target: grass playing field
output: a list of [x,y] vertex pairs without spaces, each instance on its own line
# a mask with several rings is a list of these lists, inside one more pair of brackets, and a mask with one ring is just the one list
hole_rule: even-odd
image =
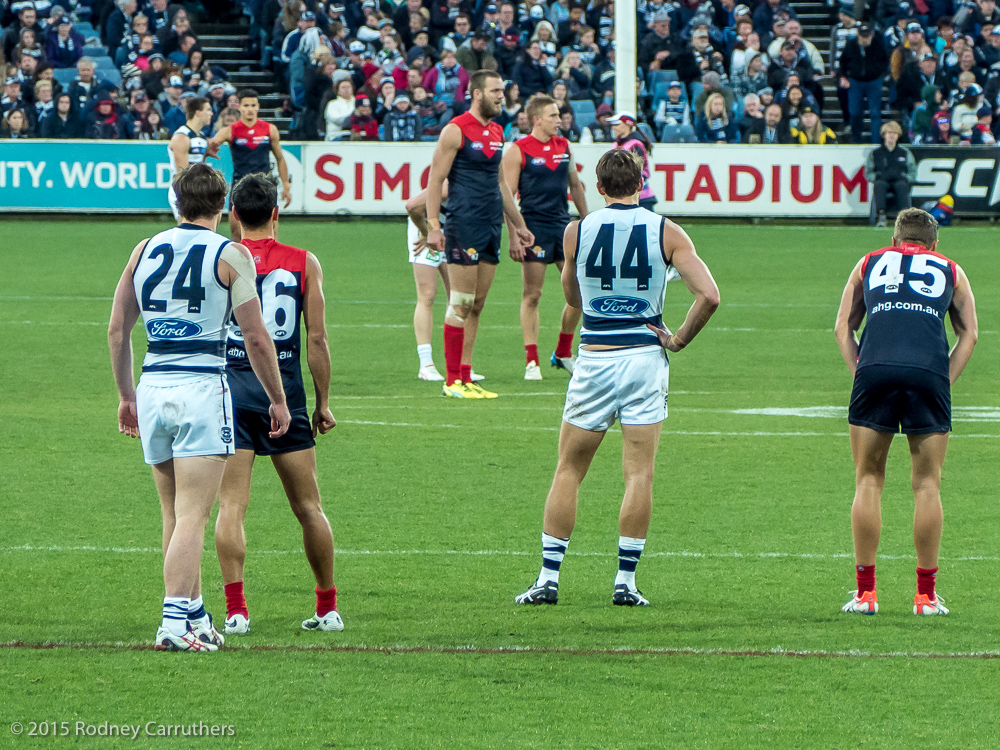
[[[944,473],[945,528],[938,588],[953,612],[948,618],[915,618],[908,454],[901,439],[890,456],[879,572],[880,614],[870,619],[839,612],[853,583],[849,510],[854,487],[845,416],[850,383],[831,331],[843,284],[859,256],[890,241],[890,231],[857,228],[695,225],[688,229],[721,286],[722,307],[692,347],[672,357],[670,406],[655,479],[653,521],[637,581],[654,606],[634,611],[611,606],[620,497],[620,432],[610,432],[581,491],[579,520],[563,568],[558,607],[517,608],[512,600],[538,573],[542,504],[551,479],[567,375],[545,367],[543,382],[526,383],[518,313],[520,276],[514,262],[503,261],[482,321],[474,366],[502,396],[491,402],[444,401],[438,384],[419,382],[411,322],[414,293],[401,224],[284,222],[281,240],[313,250],[323,263],[334,369],[331,400],[339,426],[318,444],[321,490],[335,533],[343,634],[302,632],[315,599],[298,528],[268,462],[258,461],[248,522],[247,591],[254,631],[209,657],[151,652],[162,596],[159,511],[138,443],[119,436],[106,341],[110,296],[132,246],[164,223],[5,221],[0,282],[0,516],[0,747],[517,748],[995,747],[1000,740],[996,716],[998,591],[997,451],[1000,441],[997,391],[1000,271],[995,260],[995,229],[943,229],[940,249],[964,266],[978,295],[981,343],[954,391],[955,431]],[[554,347],[561,297],[554,272],[543,297],[541,352]],[[206,604],[219,621],[225,615],[221,579],[210,539],[203,565]],[[151,737],[159,725],[231,725],[228,737]],[[669,285],[665,322],[678,326],[692,298],[682,284]],[[65,722],[71,741],[27,737],[32,722]],[[112,724],[141,725],[139,740],[85,735]],[[441,370],[441,293],[434,346]]]

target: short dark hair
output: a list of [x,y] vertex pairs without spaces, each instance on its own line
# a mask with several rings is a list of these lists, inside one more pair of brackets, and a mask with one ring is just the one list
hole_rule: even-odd
[[177,196],[180,215],[189,221],[202,218],[209,218],[221,213],[224,207],[228,186],[222,173],[203,163],[196,163],[180,171],[172,183]]
[[598,162],[596,169],[597,179],[605,194],[611,198],[626,198],[638,193],[642,189],[643,175],[643,163],[640,157],[629,150],[621,149],[614,149],[605,153]]
[[918,208],[907,208],[898,213],[894,228],[894,238],[899,242],[909,242],[921,245],[927,248],[931,248],[937,240],[938,230],[938,222],[930,213]]
[[476,90],[485,93],[485,87],[488,80],[496,78],[502,80],[502,76],[495,70],[476,70],[470,77],[468,87],[470,98]]
[[238,100],[241,101],[245,98],[255,98],[259,100],[259,94],[255,89],[249,88],[238,90],[237,94]]
[[209,103],[207,99],[202,97],[191,97],[184,101],[184,106],[187,119],[191,119],[201,110],[203,106]]
[[236,212],[239,222],[245,229],[254,230],[264,227],[270,219],[277,204],[277,182],[272,175],[261,173],[254,173],[244,177],[234,186],[231,196],[231,206]]

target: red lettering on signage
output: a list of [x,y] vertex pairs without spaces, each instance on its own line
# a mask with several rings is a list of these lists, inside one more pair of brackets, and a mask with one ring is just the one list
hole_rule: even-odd
[[791,168],[791,178],[790,187],[793,198],[800,203],[808,203],[815,202],[820,196],[822,189],[822,165],[813,165],[813,183],[812,192],[807,195],[801,192],[800,175],[801,170],[799,165],[793,165]]
[[845,188],[848,194],[853,193],[856,188],[859,189],[859,202],[864,203],[868,202],[868,183],[864,175],[864,168],[860,167],[853,178],[849,178],[840,166],[833,166],[832,202],[837,203],[841,202],[841,189]]
[[387,187],[389,191],[392,191],[402,183],[402,200],[408,200],[410,196],[410,166],[408,163],[404,164],[394,176],[390,176],[388,172],[381,163],[376,163],[375,168],[375,200],[382,200],[383,196],[383,184]]
[[363,163],[355,163],[355,174],[354,195],[355,199],[359,201],[363,199]]
[[780,180],[781,174],[779,165],[772,165],[772,184],[771,197],[772,203],[780,203],[781,199]]
[[[763,177],[759,170],[749,165],[730,165],[729,172],[729,202],[747,202],[752,201],[759,197],[763,189]],[[754,181],[754,186],[749,193],[741,194],[738,190],[738,177],[741,173],[751,175]]]
[[720,202],[721,199],[709,165],[705,164],[701,164],[698,168],[691,187],[686,198],[686,202],[692,202],[699,194],[706,194],[710,196],[713,202]]
[[665,201],[674,201],[674,177],[675,173],[685,171],[685,165],[681,164],[656,164],[653,171],[665,173]]
[[430,169],[430,165],[424,169],[421,175],[420,180],[420,184],[421,190],[426,189],[428,185],[429,179]]
[[342,160],[340,156],[333,154],[325,154],[317,159],[315,167],[316,175],[321,179],[330,181],[333,185],[333,192],[323,192],[321,189],[316,191],[315,196],[321,200],[330,202],[338,200],[343,194],[344,190],[344,184],[342,179],[331,171],[327,170],[327,164],[339,165]]

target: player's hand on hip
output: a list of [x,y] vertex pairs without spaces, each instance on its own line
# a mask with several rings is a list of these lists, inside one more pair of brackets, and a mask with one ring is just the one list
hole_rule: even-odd
[[432,229],[428,234],[426,242],[428,246],[437,251],[443,253],[445,250],[445,243],[443,233],[440,229]]
[[428,238],[421,235],[413,244],[411,251],[411,255],[414,257],[420,254],[424,249],[428,247]]
[[524,247],[532,247],[535,243],[535,238],[532,232],[525,227],[523,227],[518,229],[516,233],[519,243]]
[[312,424],[313,428],[312,433],[314,438],[320,435],[324,435],[331,431],[336,425],[336,421],[331,411],[328,407],[317,407],[314,412],[312,418]]
[[291,419],[290,413],[286,405],[278,405],[272,404],[269,409],[271,420],[271,429],[269,435],[270,438],[275,439],[281,437],[288,431]]
[[131,438],[139,438],[139,432],[136,403],[134,400],[128,401],[122,400],[119,405],[118,412],[119,432]]
[[661,346],[671,352],[675,353],[684,348],[684,344],[674,340],[673,334],[665,327],[659,328],[647,322],[647,327],[656,334]]

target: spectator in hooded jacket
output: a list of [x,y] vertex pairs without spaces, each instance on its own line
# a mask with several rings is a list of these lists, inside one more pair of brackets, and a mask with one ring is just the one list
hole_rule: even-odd
[[413,108],[408,94],[404,91],[396,95],[391,109],[385,117],[383,124],[384,130],[384,140],[393,142],[408,141],[420,141],[423,134],[423,126],[421,118]]
[[68,93],[63,93],[56,97],[55,104],[52,110],[41,119],[40,126],[40,137],[48,139],[59,139],[80,138],[82,134],[82,127],[80,122],[73,112],[73,99]]
[[119,139],[123,140],[131,137],[130,129],[131,121],[112,98],[107,94],[101,94],[94,107],[85,117],[83,137],[87,138],[104,140]]

